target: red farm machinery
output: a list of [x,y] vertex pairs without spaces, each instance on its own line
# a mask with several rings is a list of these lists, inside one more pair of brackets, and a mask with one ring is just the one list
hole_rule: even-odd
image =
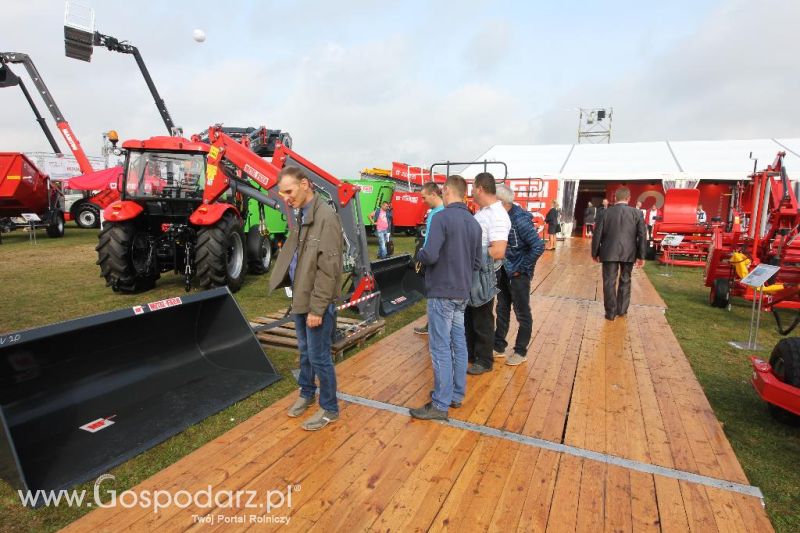
[[[20,226],[45,226],[49,237],[63,237],[65,216],[63,194],[57,185],[28,158],[19,152],[7,152],[2,154],[0,165],[0,218],[3,229],[10,230]],[[0,53],[0,87],[19,86],[51,146],[56,154],[62,154],[44,119],[39,112],[24,83],[10,68],[10,64],[22,64],[26,70],[53,117],[57,127],[76,158],[82,172],[92,172],[93,169],[78,140],[57,105],[30,57],[24,53]],[[24,212],[29,220],[19,220]],[[27,214],[35,214],[38,222]]]
[[709,301],[713,307],[728,307],[733,296],[751,300],[756,297],[754,290],[739,282],[757,265],[764,263],[779,266],[780,270],[763,289],[763,306],[768,310],[774,306],[785,308],[800,308],[800,299],[784,297],[777,301],[772,297],[786,288],[800,284],[800,241],[797,237],[800,223],[797,200],[790,184],[783,161],[786,152],[779,152],[774,162],[765,169],[751,174],[748,181],[738,183],[734,189],[727,230],[721,226],[714,227],[705,273],[705,286],[710,288]]
[[[658,254],[658,259],[661,263],[680,266],[701,267],[705,266],[715,226],[720,228],[722,224],[720,217],[704,223],[698,222],[697,213],[697,208],[700,202],[700,191],[696,189],[676,189],[666,191],[662,214],[657,219],[653,227],[647,259],[654,260]],[[664,240],[667,235],[679,235],[683,238],[680,243],[674,246],[666,245]]]

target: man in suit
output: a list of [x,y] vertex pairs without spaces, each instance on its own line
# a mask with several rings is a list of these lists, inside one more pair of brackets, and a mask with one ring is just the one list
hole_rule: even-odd
[[630,190],[623,186],[615,192],[615,204],[606,210],[602,218],[598,220],[592,240],[592,257],[595,262],[602,262],[602,268],[605,316],[607,320],[612,321],[618,316],[626,316],[629,304],[631,291],[631,275],[634,263],[639,267],[643,266],[647,243],[647,234],[644,220],[638,210],[628,205],[630,198]]

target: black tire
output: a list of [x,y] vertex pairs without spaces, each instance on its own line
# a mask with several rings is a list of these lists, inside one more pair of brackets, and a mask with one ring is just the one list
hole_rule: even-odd
[[656,259],[656,249],[654,245],[650,244],[649,243],[646,249],[645,258],[645,259],[649,261],[652,261]]
[[79,227],[84,229],[99,228],[100,226],[100,211],[98,207],[93,204],[84,201],[75,211],[74,220]]
[[204,289],[227,285],[232,292],[237,292],[241,287],[247,268],[241,221],[235,214],[228,212],[213,226],[200,228],[197,233],[197,240],[195,260],[197,281],[199,286]]
[[269,270],[272,257],[272,244],[269,237],[262,235],[258,227],[254,226],[248,230],[246,240],[247,248],[248,272],[253,274],[260,275],[267,273]]
[[769,362],[776,377],[782,382],[792,386],[800,388],[800,338],[784,338],[778,342],[772,352]]
[[48,237],[55,238],[60,238],[64,236],[64,225],[65,227],[64,215],[61,210],[57,210],[52,212],[50,218],[50,222],[47,227],[46,230]]
[[97,263],[106,282],[115,292],[135,293],[152,289],[159,276],[154,260],[148,267],[147,262],[150,251],[146,232],[138,230],[132,221],[118,223],[112,222],[106,222],[98,236],[99,242],[96,248],[98,255]]
[[719,278],[714,280],[709,296],[709,302],[712,307],[723,308],[727,308],[730,302],[730,283],[729,279],[723,278]]

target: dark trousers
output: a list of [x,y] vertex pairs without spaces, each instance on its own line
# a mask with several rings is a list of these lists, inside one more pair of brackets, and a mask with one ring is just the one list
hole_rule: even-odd
[[527,349],[531,338],[532,326],[532,318],[530,304],[530,287],[531,279],[523,274],[516,277],[509,277],[504,267],[498,273],[498,287],[500,291],[497,296],[496,321],[494,340],[494,349],[499,352],[504,352],[508,344],[506,337],[509,329],[511,308],[512,304],[519,325],[514,348],[514,352],[523,356],[527,356]]
[[630,301],[631,289],[631,275],[634,263],[630,262],[625,262],[603,261],[602,266],[604,305],[606,316],[612,318],[618,315],[623,315],[627,313]]
[[495,300],[493,297],[489,302],[478,307],[467,306],[464,317],[468,356],[468,360],[489,369],[493,368],[493,356],[492,352],[494,337],[494,322],[493,309]]

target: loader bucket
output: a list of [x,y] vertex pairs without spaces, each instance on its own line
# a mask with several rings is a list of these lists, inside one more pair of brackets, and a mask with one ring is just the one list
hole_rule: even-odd
[[21,490],[60,490],[93,478],[175,434],[280,379],[227,288],[226,287],[0,336],[0,476]]
[[377,287],[381,294],[380,301],[380,314],[384,316],[397,312],[423,299],[424,290],[422,277],[416,273],[412,259],[409,254],[402,254],[370,263]]

